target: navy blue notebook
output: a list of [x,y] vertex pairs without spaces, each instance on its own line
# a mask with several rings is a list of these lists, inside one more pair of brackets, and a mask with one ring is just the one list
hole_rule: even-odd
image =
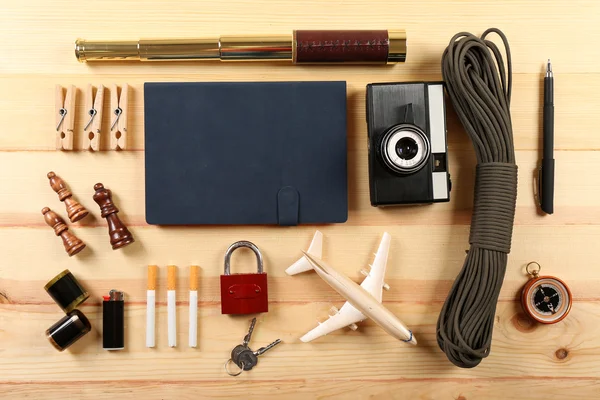
[[348,212],[347,191],[346,82],[209,82],[205,83],[146,83],[144,88],[146,219],[149,224],[169,225],[242,224],[277,224],[282,225],[340,223],[346,221]]

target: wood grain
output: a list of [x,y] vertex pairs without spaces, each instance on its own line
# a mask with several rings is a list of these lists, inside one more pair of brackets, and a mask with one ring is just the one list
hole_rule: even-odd
[[[600,271],[597,254],[600,241],[600,118],[600,55],[593,46],[600,41],[600,2],[593,0],[500,0],[496,1],[386,0],[219,0],[108,0],[97,2],[23,0],[0,3],[0,45],[5,53],[0,68],[0,310],[0,399],[192,399],[235,398],[255,399],[360,398],[387,399],[600,399],[600,347],[596,336],[600,325]],[[357,282],[363,278],[358,271],[370,263],[384,230],[392,236],[386,281],[392,289],[384,294],[384,303],[413,329],[420,345],[412,348],[397,342],[368,320],[356,331],[342,330],[306,345],[297,338],[326,318],[330,305],[341,306],[343,300],[311,271],[291,278],[283,272],[309,244],[315,227],[155,227],[145,223],[143,83],[155,81],[279,81],[346,80],[348,87],[349,215],[347,224],[316,227],[324,232],[324,259]],[[376,209],[369,206],[365,112],[365,85],[372,82],[440,80],[440,57],[452,35],[464,30],[479,34],[492,25],[500,28],[509,36],[514,62],[512,114],[519,169],[519,190],[512,249],[497,311],[491,355],[476,369],[462,370],[452,366],[437,347],[434,328],[442,304],[463,262],[468,244],[475,164],[472,147],[452,109],[448,106],[449,164],[453,181],[452,202],[430,206]],[[216,34],[289,33],[293,29],[408,29],[408,62],[393,67],[276,65],[265,63],[134,63],[78,64],[72,51],[75,38],[137,39],[144,37],[191,37]],[[252,344],[259,347],[281,337],[284,343],[260,357],[259,366],[235,379],[226,375],[222,367],[233,346],[241,341],[249,318],[220,315],[219,285],[224,252],[233,241],[253,240],[262,250],[269,279],[270,312],[259,316]],[[83,152],[84,92],[87,85],[108,85],[129,83],[128,151]],[[64,314],[43,290],[44,283],[68,267],[92,295],[81,309],[91,320],[94,330],[66,352],[59,353],[45,340],[44,331]],[[534,176],[540,155],[542,72],[545,59],[552,58],[555,74],[556,213],[551,217],[538,215],[533,198]],[[534,259],[542,264],[543,272],[563,278],[571,288],[575,302],[568,318],[553,326],[535,325],[524,316],[517,299],[526,279],[524,265]],[[56,171],[91,215],[69,227],[88,247],[70,259],[39,211],[47,205],[66,219],[65,210],[48,184],[47,172]],[[198,348],[167,348],[166,265],[177,265],[178,343],[187,344],[189,265],[200,265]],[[109,353],[101,349],[101,297],[113,288],[126,291],[126,351]],[[54,85],[77,86],[75,152],[55,152]],[[136,242],[118,251],[111,250],[107,225],[92,197],[96,182],[108,186]],[[156,349],[145,348],[145,308],[147,264],[158,264]],[[253,271],[255,260],[250,252],[235,252],[232,263],[234,271]],[[111,113],[106,100],[102,125],[109,126]],[[100,147],[109,148],[108,134],[102,135]]]
[[354,398],[366,398],[378,400],[430,399],[464,400],[478,398],[489,399],[506,398],[508,392],[526,393],[529,400],[547,400],[547,389],[551,386],[553,395],[560,399],[574,398],[584,400],[596,400],[600,383],[594,379],[545,377],[541,379],[524,378],[442,379],[403,379],[388,381],[367,381],[359,379],[347,380],[319,379],[291,379],[284,381],[256,380],[238,381],[227,386],[227,390],[223,390],[223,383],[219,381],[200,380],[179,382],[175,381],[164,382],[136,380],[113,382],[80,381],[76,382],[44,382],[32,384],[18,382],[0,383],[0,390],[18,398],[30,398],[71,396],[79,399],[110,400],[137,396],[149,400],[161,400],[169,398],[188,400],[252,397],[259,393],[262,399],[284,399],[303,400],[309,398],[338,399],[347,399],[350,392]]
[[[240,381],[262,379],[286,381],[294,376],[304,379],[319,379],[325,376],[332,379],[395,380],[402,378],[414,379],[431,377],[460,378],[529,377],[533,379],[556,375],[562,376],[593,377],[600,373],[600,365],[596,362],[600,354],[595,328],[600,322],[600,313],[594,302],[579,301],[563,323],[550,326],[533,325],[524,316],[517,302],[500,303],[497,311],[493,350],[480,369],[466,370],[453,367],[438,349],[435,337],[435,325],[441,304],[388,304],[391,311],[400,316],[413,331],[419,342],[418,346],[401,345],[371,321],[361,323],[358,331],[340,330],[309,344],[300,343],[299,337],[318,323],[312,316],[319,315],[324,319],[329,304],[317,303],[271,305],[269,313],[259,315],[252,341],[257,345],[266,345],[279,337],[284,343],[261,357],[259,367],[240,377]],[[3,340],[14,344],[3,350],[0,365],[5,380],[20,381],[36,365],[36,373],[28,376],[27,381],[119,380],[140,379],[167,381],[206,379],[233,382],[222,368],[232,349],[231,344],[242,340],[249,318],[244,316],[234,317],[221,315],[219,304],[200,306],[199,311],[199,340],[197,349],[190,349],[183,345],[173,348],[167,346],[167,308],[164,304],[157,307],[157,324],[156,349],[145,348],[145,305],[129,305],[126,310],[126,350],[119,352],[102,351],[100,338],[101,330],[101,306],[92,302],[80,308],[90,320],[94,329],[65,353],[59,353],[47,343],[42,332],[62,315],[61,310],[55,305],[2,306],[6,325],[2,333]],[[178,327],[187,327],[187,308],[179,306],[177,321]],[[187,329],[178,329],[178,343],[185,343]],[[164,292],[157,296],[167,299]]]
[[[99,216],[99,206],[92,200],[94,183],[102,182],[112,190],[115,201],[121,211],[119,216],[128,227],[145,225],[145,212],[143,152],[106,152],[98,153],[78,152],[20,152],[0,153],[0,179],[8,186],[19,189],[5,192],[0,199],[0,227],[29,226],[43,225],[37,211],[47,205],[56,203],[56,196],[48,187],[46,176],[48,171],[53,170],[69,182],[69,187],[79,202],[96,216],[90,216],[74,225],[79,226],[106,226]],[[570,151],[556,152],[555,203],[556,213],[550,218],[540,218],[535,207],[534,194],[534,175],[537,175],[538,153],[533,151],[517,151],[516,156],[519,169],[517,208],[515,225],[545,225],[568,224],[585,225],[600,222],[600,174],[595,171],[600,162],[600,151]],[[453,180],[452,201],[430,207],[415,206],[380,209],[371,207],[369,202],[366,140],[357,140],[356,149],[349,151],[349,217],[347,225],[367,225],[380,226],[400,224],[405,225],[465,225],[470,223],[474,180],[475,159],[471,149],[450,151],[449,166]],[[10,166],[18,163],[23,174],[15,175]]]
[[[194,69],[184,74],[169,71],[170,62],[159,64],[163,73],[156,75],[140,72],[127,75],[126,80],[130,86],[129,96],[128,137],[129,150],[143,151],[143,83],[147,81],[201,81],[220,80],[227,81],[346,80],[348,88],[348,134],[350,148],[366,145],[365,110],[364,98],[367,84],[377,82],[441,80],[441,72],[425,73],[421,71],[406,72],[407,63],[403,65],[364,68],[352,66],[330,66],[320,67],[279,65],[275,68],[269,64],[254,63],[236,64],[223,63],[214,68],[196,62]],[[52,96],[55,82],[63,85],[74,84],[78,89],[77,99],[83,98],[85,85],[90,81],[107,86],[115,81],[122,82],[125,78],[113,75],[100,64],[78,65],[77,74],[68,75],[52,73],[48,76],[17,74],[0,74],[0,87],[5,88],[0,95],[0,106],[5,111],[0,116],[0,126],[11,126],[11,122],[17,120],[26,123],[27,135],[20,135],[10,131],[0,137],[0,151],[19,151],[23,150],[54,151],[55,143],[51,128],[55,113],[53,104],[47,100]],[[595,90],[600,84],[600,74],[594,74],[557,73],[555,83],[557,115],[555,121],[555,132],[573,132],[569,134],[556,135],[556,150],[600,150],[600,136],[580,133],[597,130],[598,120],[594,112],[600,108],[600,98]],[[515,134],[515,145],[518,150],[538,150],[541,128],[542,81],[540,72],[514,74],[512,113]],[[450,105],[448,118],[450,149],[470,149],[470,144]],[[84,149],[82,132],[86,119],[86,111],[82,101],[77,101],[74,149]],[[102,126],[110,126],[112,115],[109,105],[110,101],[105,101]],[[100,147],[105,150],[110,147],[108,133],[100,137]],[[112,69],[118,73],[122,68],[131,69],[138,64],[116,64]],[[88,68],[99,69],[103,71],[91,77],[83,72]],[[442,49],[433,64],[438,65]],[[555,69],[560,65],[555,61]],[[572,130],[575,125],[578,132]]]

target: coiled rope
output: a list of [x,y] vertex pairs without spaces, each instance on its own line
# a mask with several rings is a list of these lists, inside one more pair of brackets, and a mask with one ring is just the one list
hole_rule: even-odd
[[[473,144],[477,159],[473,212],[469,241],[471,246],[462,269],[455,281],[441,311],[437,324],[437,339],[439,346],[453,364],[463,368],[476,367],[490,352],[496,305],[506,270],[507,255],[510,251],[517,191],[517,175],[510,110],[512,75],[511,55],[507,38],[499,29],[492,28],[485,31],[480,39],[471,33],[461,32],[452,38],[442,57],[442,73],[451,100],[458,116]],[[501,52],[494,43],[485,38],[491,33],[499,34],[506,51],[508,69],[505,68]]]

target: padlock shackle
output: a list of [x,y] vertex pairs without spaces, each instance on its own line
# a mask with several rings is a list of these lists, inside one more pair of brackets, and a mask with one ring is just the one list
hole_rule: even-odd
[[263,260],[262,255],[260,251],[256,245],[251,242],[247,241],[239,241],[232,244],[227,250],[225,254],[224,263],[224,275],[229,275],[232,273],[230,272],[231,268],[230,264],[232,253],[237,249],[243,247],[251,249],[255,253],[257,260],[257,273],[263,273]]

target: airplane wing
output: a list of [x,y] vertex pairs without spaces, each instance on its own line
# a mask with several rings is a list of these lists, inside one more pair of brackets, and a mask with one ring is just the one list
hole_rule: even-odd
[[[313,269],[310,263],[303,255],[302,257],[284,271],[289,275],[293,275]],[[322,246],[323,236],[321,232],[317,230],[315,234],[307,252],[308,253],[318,258],[322,258]]]
[[326,321],[320,324],[299,339],[303,342],[309,342],[320,337],[328,334],[334,331],[356,323],[365,320],[366,316],[349,303],[347,301],[335,315],[328,317],[330,318]]
[[368,274],[361,284],[360,286],[364,288],[368,292],[379,302],[382,302],[382,290],[385,285],[384,280],[391,238],[391,237],[386,231],[383,236],[376,254],[375,255],[375,259]]
[[[365,315],[347,301],[338,312],[299,339],[302,341],[308,342],[337,330],[358,323],[368,318]],[[391,238],[388,233],[384,233],[370,271],[360,285],[380,303],[382,300],[382,290],[385,285],[384,280],[385,273]],[[292,275],[309,270],[313,268],[310,262],[304,256],[286,270],[287,274]],[[319,257],[322,251],[322,233],[317,230],[307,253]]]

